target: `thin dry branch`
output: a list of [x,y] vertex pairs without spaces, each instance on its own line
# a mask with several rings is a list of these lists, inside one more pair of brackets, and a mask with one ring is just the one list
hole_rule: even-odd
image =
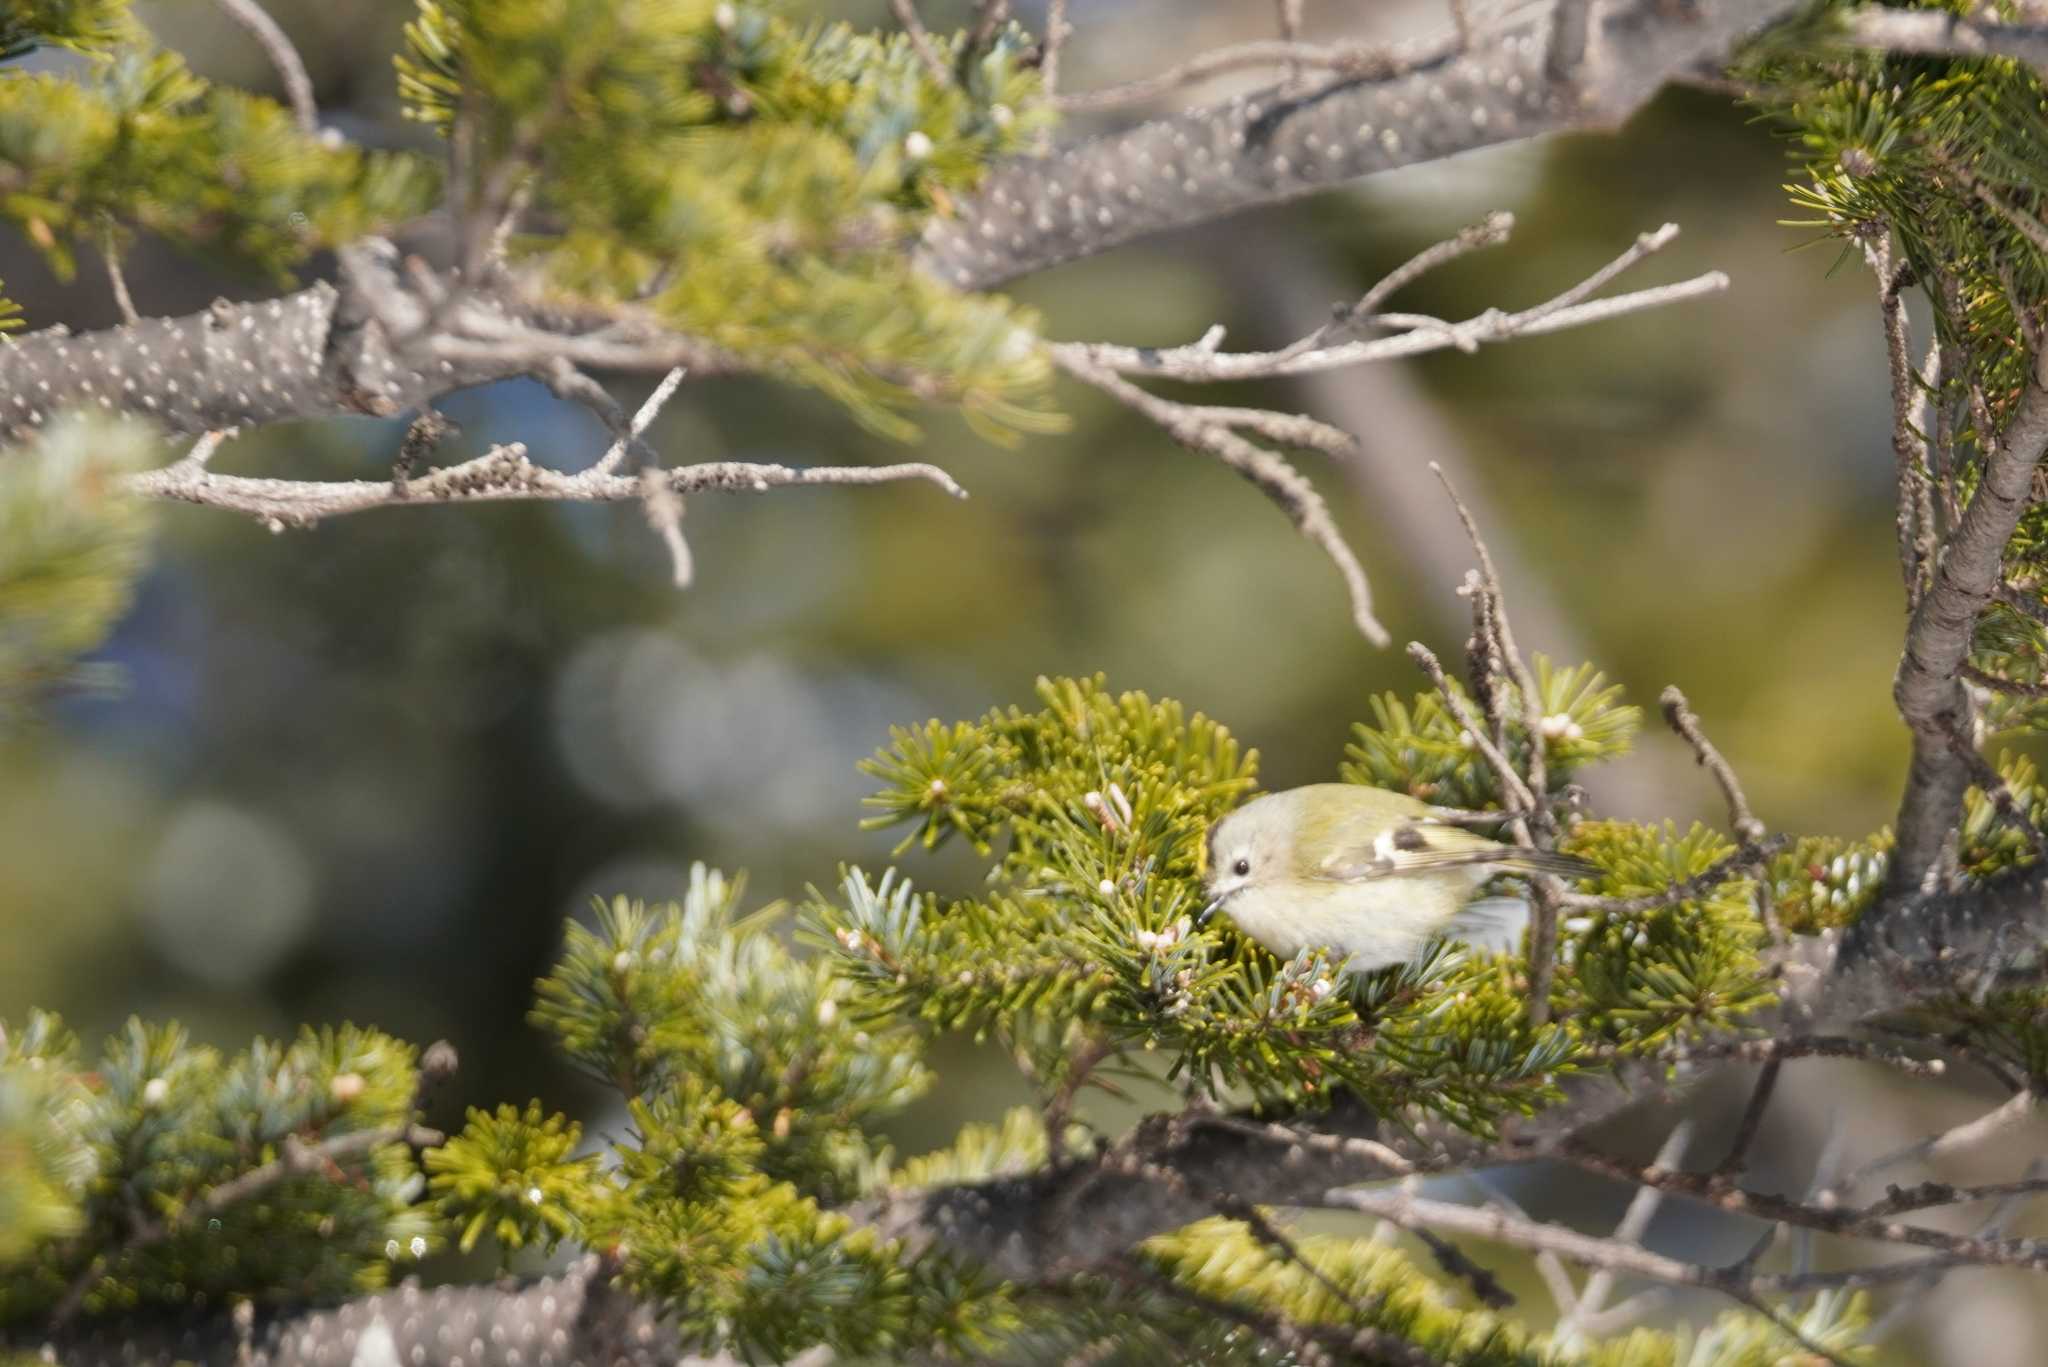
[[1919,393],[1917,378],[1908,354],[1908,322],[1902,291],[1906,282],[1905,270],[1894,263],[1889,236],[1880,235],[1866,245],[1866,255],[1879,284],[1879,300],[1886,342],[1892,409],[1892,443],[1895,460],[1896,530],[1900,568],[1909,612],[1915,607],[1924,592],[1928,568],[1922,552],[1930,531],[1921,524],[1921,508],[1931,505],[1926,486],[1927,451],[1915,423]]
[[1049,0],[1040,67],[1040,75],[1046,95],[1057,100],[1059,93],[1060,62],[1066,41],[1073,29],[1066,19],[1069,0]]
[[1279,66],[1295,72],[1312,70],[1326,72],[1337,78],[1385,79],[1447,54],[1454,42],[1446,38],[1401,45],[1356,44],[1326,45],[1284,38],[1254,41],[1208,51],[1151,76],[1100,89],[1056,95],[1052,103],[1063,112],[1080,114],[1145,103],[1185,86],[1231,72]]
[[1201,408],[1160,398],[1087,359],[1083,348],[1054,347],[1053,358],[1062,369],[1145,416],[1181,445],[1213,456],[1248,480],[1285,512],[1298,531],[1323,550],[1337,568],[1349,594],[1354,624],[1369,641],[1383,646],[1392,639],[1373,613],[1370,586],[1362,567],[1330,516],[1328,508],[1311,482],[1282,457],[1243,438],[1224,423],[1206,418]]
[[302,58],[288,36],[257,0],[217,0],[229,16],[255,38],[279,75],[300,130],[309,135],[319,132],[319,117],[312,81]]
[[[639,476],[586,471],[570,475],[533,463],[522,444],[514,443],[408,481],[303,481],[222,475],[175,465],[130,476],[130,488],[147,497],[186,502],[246,514],[277,530],[311,526],[328,518],[377,508],[491,501],[628,502],[646,497]],[[662,471],[659,482],[672,492],[761,492],[785,486],[868,485],[912,479],[927,480],[957,498],[967,494],[945,470],[927,463],[840,467],[805,467],[737,462],[709,462]]]
[[1568,1140],[1545,1151],[1591,1172],[1642,1185],[1649,1185],[1704,1205],[1765,1220],[1879,1244],[1923,1248],[1963,1258],[1975,1264],[2048,1271],[2048,1241],[2023,1238],[1989,1238],[1951,1233],[1848,1207],[1830,1207],[1823,1196],[1812,1204],[1737,1186],[1715,1173],[1683,1172],[1627,1161],[1593,1148],[1582,1141]]
[[141,317],[136,308],[125,275],[115,227],[111,219],[103,227],[100,239],[101,253],[115,302],[125,324],[135,324]]
[[1769,1319],[1821,1359],[1847,1367],[1843,1359],[1799,1333],[1798,1329],[1762,1303],[1745,1268],[1717,1269],[1658,1254],[1618,1238],[1587,1235],[1566,1226],[1520,1218],[1498,1208],[1479,1208],[1415,1196],[1395,1189],[1347,1188],[1324,1193],[1319,1203],[1331,1208],[1356,1210],[1386,1220],[1404,1229],[1430,1228],[1503,1243],[1526,1250],[1548,1252],[1592,1268],[1631,1274],[1674,1285],[1698,1287],[1729,1295]]
[[919,61],[934,80],[943,86],[950,86],[955,82],[953,73],[936,51],[932,37],[917,10],[915,0],[891,0],[891,8]]
[[1850,42],[1902,53],[1956,56],[2007,56],[2048,71],[2048,28],[2038,24],[2003,24],[1942,10],[1909,11],[1872,6],[1848,12],[1840,17]]
[[[1646,255],[1645,241],[1661,246],[1673,233],[1647,234],[1608,266],[1559,295],[1518,313],[1491,309],[1459,323],[1390,313],[1351,318],[1351,326],[1400,327],[1397,335],[1304,348],[1299,342],[1274,352],[1225,353],[1213,334],[1191,345],[1160,349],[1128,347],[1104,343],[1064,343],[1061,348],[1082,353],[1088,361],[1119,373],[1196,382],[1231,381],[1293,375],[1456,348],[1464,350],[1521,337],[1541,335],[1706,295],[1727,289],[1728,277],[1713,271],[1680,282],[1597,300],[1584,298],[1591,281],[1605,282]],[[1470,244],[1428,260],[1433,266],[1489,242],[1460,235],[1449,242]],[[1513,222],[1491,219],[1470,233],[1506,232]],[[1416,263],[1412,260],[1394,274],[1400,276]]]
[[1276,353],[1276,363],[1326,348],[1354,333],[1361,326],[1380,321],[1377,316],[1382,305],[1394,294],[1428,272],[1473,251],[1506,243],[1512,233],[1515,217],[1507,211],[1494,211],[1478,224],[1471,225],[1450,238],[1427,247],[1375,283],[1358,301],[1339,311],[1332,322]]
[[1181,113],[998,167],[950,214],[929,223],[916,259],[939,278],[962,288],[982,289],[1159,232],[1183,228],[1242,209],[1272,204],[1384,171],[1566,129],[1616,126],[1674,76],[1712,65],[1758,29],[1796,10],[1799,0],[1723,0],[1711,6],[1616,0],[1594,16],[1589,37],[1602,59],[1563,82],[1547,74],[1550,15],[1527,8],[1462,45],[1454,34],[1445,54],[1385,78],[1287,82],[1203,109]]
[[1559,902],[1561,906],[1581,911],[1613,915],[1633,915],[1697,899],[1732,879],[1761,869],[1766,861],[1789,842],[1786,836],[1768,838],[1754,846],[1732,852],[1701,872],[1656,893],[1624,898],[1573,892],[1560,892]]
[[[1590,1276],[1572,1307],[1562,1318],[1555,1335],[1560,1342],[1568,1344],[1583,1340],[1589,1322],[1602,1313],[1614,1291],[1617,1279],[1615,1268],[1599,1268]],[[1639,1187],[1610,1237],[1621,1243],[1640,1246],[1662,1202],[1662,1193],[1651,1187]],[[1674,1127],[1666,1138],[1653,1161],[1660,1167],[1676,1167],[1682,1162],[1694,1130],[1693,1124],[1687,1120]]]
[[1913,737],[1912,756],[1896,827],[1898,837],[1887,884],[1894,901],[1909,903],[1913,895],[1931,893],[1944,847],[1952,840],[1972,768],[1951,741],[1952,734],[1968,731],[1969,703],[1960,673],[1970,653],[1977,619],[2003,584],[2003,552],[2031,498],[2036,471],[2048,446],[2048,388],[2044,388],[2043,358],[2037,355],[2011,416],[1987,448],[1977,490],[1938,555],[1931,582],[1912,614],[1894,687],[1894,700]]
[[[2033,1114],[2039,1099],[2030,1091],[2020,1091],[1996,1107],[1959,1124],[1886,1153],[1859,1166],[1838,1181],[1824,1188],[1815,1198],[1815,1204],[1832,1210],[1864,1183],[1885,1172],[1910,1162],[1930,1162],[1970,1151],[1990,1141]],[[1880,1203],[1860,1213],[1870,1218],[1922,1207],[1907,1205],[1892,1207]]]
[[1437,656],[1420,642],[1410,642],[1408,655],[1430,679],[1450,712],[1497,775],[1511,813],[1534,811],[1536,800],[1509,758],[1486,733],[1486,729],[1472,711],[1469,703],[1451,684]]
[[1767,829],[1753,814],[1734,769],[1705,734],[1700,720],[1683,692],[1674,685],[1665,688],[1660,696],[1660,705],[1668,725],[1692,747],[1698,764],[1710,771],[1721,791],[1728,809],[1731,827],[1744,847],[1754,845],[1766,839]]

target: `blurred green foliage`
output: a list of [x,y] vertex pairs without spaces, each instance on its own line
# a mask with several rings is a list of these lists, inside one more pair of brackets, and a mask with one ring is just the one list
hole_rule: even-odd
[[33,453],[0,460],[0,729],[20,724],[54,688],[91,683],[106,673],[78,663],[78,658],[99,645],[128,607],[148,556],[151,518],[143,503],[123,488],[123,477],[139,468],[155,447],[144,423],[79,416],[53,422]]

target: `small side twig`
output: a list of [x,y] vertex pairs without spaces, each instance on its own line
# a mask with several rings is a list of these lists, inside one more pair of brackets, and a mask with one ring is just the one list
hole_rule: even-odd
[[1282,457],[1243,438],[1223,424],[1205,419],[1200,408],[1156,396],[1089,359],[1082,348],[1054,347],[1051,355],[1060,368],[1145,416],[1183,446],[1215,457],[1252,483],[1286,513],[1298,531],[1325,552],[1344,581],[1351,602],[1353,621],[1363,635],[1375,645],[1387,645],[1392,638],[1374,614],[1370,586],[1362,566],[1338,529],[1325,502],[1312,483]]
[[1276,354],[1276,358],[1288,358],[1326,347],[1373,320],[1387,300],[1418,278],[1471,252],[1505,244],[1511,237],[1515,222],[1512,212],[1494,211],[1477,224],[1470,225],[1453,236],[1423,249],[1381,278],[1357,301],[1339,311],[1333,321]]
[[140,315],[134,303],[124,272],[115,226],[110,220],[103,225],[100,242],[101,252],[115,301],[124,323],[132,325],[140,321]]
[[1473,714],[1470,704],[1450,682],[1437,656],[1420,642],[1410,642],[1407,654],[1430,679],[1452,715],[1472,738],[1474,746],[1492,767],[1513,810],[1526,813],[1534,810],[1536,803],[1521,775],[1488,735],[1482,722]]
[[378,1149],[401,1141],[416,1149],[438,1146],[446,1136],[415,1122],[422,1094],[455,1069],[455,1051],[444,1042],[437,1042],[423,1055],[413,1097],[408,1102],[405,1121],[376,1129],[357,1131],[310,1144],[295,1133],[283,1136],[280,1156],[203,1190],[174,1214],[152,1218],[137,1209],[127,1235],[117,1251],[92,1259],[71,1283],[48,1316],[46,1331],[61,1329],[76,1316],[94,1287],[126,1258],[196,1226],[230,1208],[261,1195],[289,1178],[317,1172],[344,1175],[343,1163],[368,1156]]
[[[2048,859],[2048,836],[2021,805],[2010,786],[1991,763],[1985,759],[1960,724],[1952,719],[1946,730],[1951,747],[1965,767],[1970,781],[1992,805],[2002,821],[2025,838],[2038,858]],[[1972,672],[1965,665],[1958,673]]]
[[1066,40],[1071,32],[1071,26],[1066,19],[1069,0],[1049,0],[1040,69],[1044,91],[1049,98],[1057,98],[1061,58]]
[[598,473],[607,474],[615,470],[630,447],[640,442],[644,433],[653,420],[666,405],[687,373],[686,367],[678,366],[670,370],[592,468]]
[[[1589,1321],[1603,1311],[1617,1281],[1615,1269],[1601,1267],[1590,1275],[1576,1302],[1560,1323],[1556,1335],[1561,1342],[1570,1342],[1586,1333]],[[1662,1193],[1651,1187],[1638,1187],[1611,1237],[1621,1243],[1640,1246],[1662,1202]],[[1680,1166],[1694,1129],[1691,1121],[1682,1121],[1670,1131],[1653,1161],[1660,1167],[1670,1168]]]
[[891,8],[920,63],[937,83],[949,87],[955,84],[954,74],[938,54],[931,34],[924,24],[916,8],[915,0],[891,0]]
[[[1716,1176],[1728,1179],[1738,1177],[1746,1170],[1750,1150],[1759,1132],[1780,1076],[1783,1063],[1777,1057],[1766,1061],[1759,1070],[1729,1149],[1715,1171]],[[1660,1166],[1673,1166],[1663,1162],[1660,1156]]]
[[1920,524],[1921,506],[1931,504],[1925,488],[1926,449],[1914,423],[1918,392],[1917,377],[1908,355],[1909,327],[1902,293],[1908,281],[1908,271],[1894,262],[1889,236],[1881,234],[1866,244],[1866,255],[1878,281],[1880,309],[1886,343],[1892,411],[1891,439],[1895,460],[1896,511],[1895,525],[1901,574],[1909,611],[1916,607],[1924,592],[1930,567],[1922,558],[1922,548],[1931,532]]
[[1557,0],[1552,16],[1548,51],[1545,58],[1545,72],[1553,81],[1566,81],[1573,77],[1585,61],[1589,45],[1591,0]]
[[1286,72],[1325,71],[1338,78],[1386,79],[1426,59],[1426,53],[1366,44],[1327,45],[1286,39],[1251,41],[1205,52],[1150,76],[1097,89],[1052,95],[1053,106],[1065,113],[1095,112],[1144,103],[1184,86],[1231,72],[1279,66]]
[[223,9],[260,44],[279,76],[301,132],[311,135],[319,132],[319,119],[312,81],[300,55],[288,36],[256,0],[218,0]]
[[1767,828],[1752,812],[1738,778],[1732,767],[1705,734],[1701,723],[1683,692],[1674,685],[1666,688],[1660,696],[1660,704],[1668,725],[1692,747],[1697,763],[1709,770],[1721,790],[1728,809],[1731,826],[1743,846],[1753,846],[1765,840]]

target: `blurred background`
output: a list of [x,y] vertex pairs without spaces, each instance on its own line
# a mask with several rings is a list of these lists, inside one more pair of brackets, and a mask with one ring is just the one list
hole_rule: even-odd
[[[959,504],[920,484],[694,499],[687,517],[698,582],[680,594],[638,510],[535,506],[376,512],[281,537],[218,511],[164,508],[154,571],[103,656],[126,674],[118,694],[64,701],[36,731],[0,740],[0,1019],[43,1005],[93,1039],[131,1014],[178,1018],[221,1046],[345,1018],[460,1049],[451,1104],[527,1098],[588,1113],[595,1095],[549,1056],[522,1018],[568,918],[597,894],[675,895],[693,859],[751,873],[752,901],[800,897],[846,862],[885,864],[896,835],[857,830],[868,785],[854,767],[899,725],[1029,700],[1037,674],[1090,672],[1210,712],[1259,749],[1269,787],[1330,778],[1371,692],[1422,686],[1399,650],[1374,651],[1352,629],[1337,574],[1252,488],[1086,391],[1064,387],[1072,432],[1002,450],[937,417],[916,455],[945,464],[974,494]],[[1621,287],[1726,270],[1726,294],[1554,336],[1212,396],[1307,411],[1360,435],[1354,460],[1303,459],[1365,563],[1395,636],[1461,650],[1466,542],[1425,464],[1452,472],[1490,535],[1526,647],[1599,664],[1652,713],[1661,686],[1682,684],[1773,829],[1861,835],[1891,818],[1906,750],[1888,695],[1903,619],[1893,546],[1885,373],[1869,273],[1788,226],[1782,137],[1722,96],[1676,89],[1615,134],[1554,139],[1464,156],[1063,268],[1021,286],[1055,337],[1173,345],[1224,322],[1234,346],[1284,345],[1421,247],[1498,208],[1518,216],[1513,242],[1426,277],[1403,305],[1451,319],[1550,297],[1667,220],[1684,232]],[[747,380],[685,387],[651,435],[668,459],[846,463],[905,459],[815,394]],[[1241,0],[1074,0],[1069,88],[1131,79],[1219,43],[1267,35],[1272,6]],[[268,2],[311,63],[327,117],[365,142],[418,143],[396,116],[390,58],[409,4]],[[1857,1156],[1961,1118],[1995,1099],[1960,1084],[1933,1114],[1838,1066],[1794,1065],[1758,1180],[1802,1186],[1831,1111],[1855,1115]],[[2031,1363],[2044,1326],[2037,1281],[1980,1272],[1954,1275],[1935,1296],[1889,1351],[1891,1362]],[[515,437],[563,467],[588,463],[605,445],[595,421],[524,382],[451,397],[461,455]],[[351,478],[387,470],[403,427],[366,418],[268,430],[227,446],[216,469]],[[1721,819],[1713,786],[1652,725],[1640,754],[1593,778],[1598,803],[1621,816]],[[95,262],[61,284],[20,241],[1,241],[0,274],[35,326],[108,327],[118,315]],[[915,1152],[1022,1095],[998,1060],[965,1052],[938,1058],[948,1085],[902,1120],[901,1147]],[[273,87],[258,49],[203,0],[142,6],[161,38],[215,79]],[[270,291],[145,244],[128,263],[138,306],[164,315]],[[1310,3],[1315,36],[1394,37],[1443,22],[1441,5]],[[1675,1253],[1736,1257],[1754,1233],[1667,1209],[1650,1241]],[[1623,1195],[1554,1183],[1521,1195],[1536,1213],[1611,1220]],[[910,857],[921,882],[964,888],[975,864]],[[865,26],[888,22],[876,0],[824,8]],[[1721,1114],[1697,1140],[1711,1163]],[[648,383],[613,384],[631,407]]]

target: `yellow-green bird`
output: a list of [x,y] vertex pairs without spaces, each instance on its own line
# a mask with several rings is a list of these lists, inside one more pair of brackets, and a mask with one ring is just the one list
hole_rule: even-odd
[[1488,949],[1514,949],[1528,913],[1520,899],[1471,899],[1489,879],[1503,872],[1540,873],[1578,879],[1599,872],[1595,866],[1572,855],[1507,845],[1441,820],[1433,807],[1403,794],[1362,785],[1331,782],[1263,795],[1217,821],[1209,833],[1206,884],[1211,899],[1203,919],[1221,909],[1248,935],[1284,959],[1312,946],[1328,948],[1359,972],[1412,961],[1432,938],[1457,938]]

